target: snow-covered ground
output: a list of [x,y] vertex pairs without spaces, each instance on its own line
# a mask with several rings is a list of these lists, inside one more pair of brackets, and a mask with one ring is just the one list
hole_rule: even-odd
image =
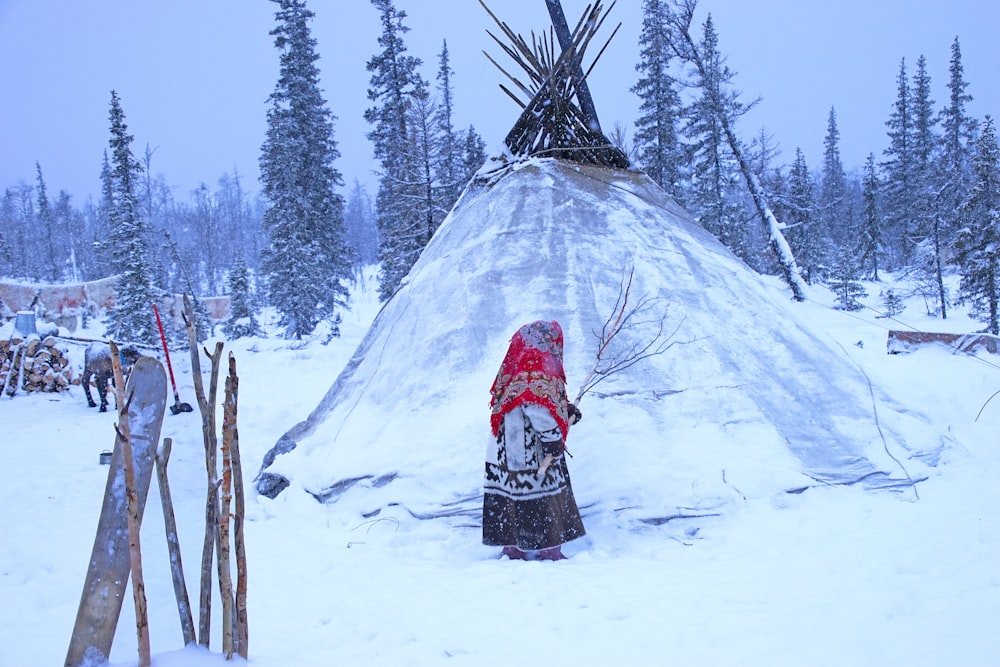
[[[638,527],[610,512],[584,513],[589,536],[564,548],[570,559],[555,563],[499,561],[497,549],[483,547],[475,518],[419,520],[404,512],[346,519],[295,486],[272,500],[249,493],[247,535],[249,586],[250,663],[264,667],[318,665],[909,665],[1000,665],[1000,509],[995,491],[1000,474],[1000,397],[986,404],[1000,386],[1000,357],[983,352],[970,356],[933,345],[901,356],[885,354],[888,328],[969,332],[981,328],[956,308],[945,322],[927,316],[917,297],[893,321],[878,317],[880,284],[869,285],[868,309],[855,314],[836,311],[829,291],[813,286],[805,304],[792,304],[819,338],[834,339],[879,389],[920,418],[908,423],[943,434],[948,446],[927,480],[902,491],[867,491],[859,487],[831,486],[745,499],[718,516],[684,524]],[[112,446],[114,415],[87,408],[79,386],[66,394],[0,396],[2,482],[0,494],[0,666],[60,665],[68,647],[107,476],[98,454]],[[225,343],[236,357],[240,380],[239,433],[248,490],[266,450],[316,406],[354,350],[378,308],[372,280],[344,319],[341,340],[296,343],[276,337]],[[158,492],[152,484],[142,532],[143,558],[154,666],[222,665],[219,602],[214,607],[212,650],[183,646],[168,566]],[[162,436],[174,438],[170,477],[189,592],[196,599],[204,517],[205,468],[198,412],[166,416]],[[137,656],[130,588],[110,659],[114,665],[135,665]],[[570,464],[578,499],[586,508],[600,484],[579,449]],[[182,400],[195,404],[189,358],[179,350],[171,356]],[[734,465],[767,466],[749,442],[739,453]],[[83,345],[65,343],[76,360],[82,367]],[[469,457],[481,460],[486,442],[472,444]],[[490,376],[481,387],[484,428]],[[99,336],[97,328],[76,335]]]

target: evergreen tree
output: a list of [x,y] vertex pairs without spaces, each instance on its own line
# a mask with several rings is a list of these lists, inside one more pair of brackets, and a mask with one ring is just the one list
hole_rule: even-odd
[[348,243],[353,251],[356,272],[364,266],[376,264],[378,259],[378,236],[375,224],[371,200],[366,190],[356,178],[353,187],[348,195],[345,210],[345,226]]
[[230,316],[223,328],[228,339],[237,339],[243,337],[260,336],[264,334],[256,319],[256,300],[253,294],[250,273],[243,258],[239,257],[236,261],[229,277],[230,311]]
[[858,282],[859,270],[857,259],[852,249],[848,247],[842,247],[835,260],[831,273],[831,277],[827,284],[837,297],[838,309],[856,312],[864,307],[860,300],[868,294],[862,285]]
[[[663,14],[671,49],[680,62],[693,71],[693,84],[701,96],[692,107],[685,130],[690,133],[695,154],[693,178],[696,186],[702,185],[698,167],[710,179],[716,174],[726,174],[726,190],[736,186],[733,182],[741,175],[745,186],[742,192],[744,202],[730,198],[705,200],[710,204],[708,220],[716,224],[725,237],[730,230],[734,232],[730,247],[739,255],[746,257],[753,250],[746,237],[733,223],[727,209],[731,206],[743,206],[748,196],[763,228],[763,235],[783,277],[797,302],[805,299],[805,283],[783,232],[783,226],[776,217],[768,197],[762,187],[735,129],[736,120],[754,105],[743,105],[731,84],[732,74],[724,64],[710,15],[704,25],[704,37],[697,44],[690,32],[698,0],[673,0],[670,6],[664,8]],[[715,166],[705,162],[705,158],[711,159],[713,146],[724,146],[728,149],[728,155],[722,152],[713,153],[719,164]],[[707,194],[711,197],[719,193],[719,188],[709,181]],[[711,206],[719,206],[716,211],[711,210]],[[723,161],[733,163],[724,166]]]
[[464,182],[468,183],[482,167],[485,163],[487,159],[485,142],[472,125],[470,125],[466,133],[463,144],[462,159],[464,178]]
[[982,132],[976,143],[976,151],[973,160],[973,181],[962,211],[969,223],[958,232],[956,244],[956,261],[962,273],[960,284],[960,298],[971,305],[971,315],[986,323],[988,332],[1000,336],[1000,151],[992,118],[987,115]]
[[115,287],[115,304],[107,316],[108,334],[115,340],[155,346],[159,338],[152,307],[160,293],[153,283],[147,250],[149,242],[146,225],[140,215],[136,191],[142,168],[132,155],[131,148],[132,136],[128,134],[123,111],[116,91],[111,92],[110,129],[111,170],[109,174],[111,198],[108,220],[111,230],[106,244],[110,250],[112,270],[117,277]]
[[453,125],[453,93],[451,81],[454,73],[450,65],[450,59],[446,40],[439,55],[439,68],[437,76],[438,86],[438,103],[436,107],[436,132],[438,143],[436,148],[435,177],[438,184],[438,195],[446,213],[451,209],[467,182],[463,167],[461,144]]
[[[940,152],[937,169],[938,179],[937,189],[939,193],[936,209],[941,221],[940,235],[944,239],[952,239],[955,231],[969,222],[960,218],[961,206],[970,188],[972,155],[975,142],[976,122],[967,113],[965,105],[973,99],[967,92],[958,38],[952,43],[952,55],[949,68],[950,76],[948,85],[949,95],[948,103],[941,111],[939,117],[941,132],[939,148]],[[945,243],[945,251],[951,248]]]
[[787,236],[788,242],[798,262],[804,280],[811,284],[822,277],[824,272],[824,239],[822,235],[822,228],[817,219],[814,181],[800,147],[796,148],[795,157],[789,175],[786,216]]
[[0,276],[14,276],[13,248],[8,240],[8,236],[15,227],[16,221],[14,210],[12,193],[8,188],[0,202]]
[[37,219],[40,227],[39,231],[45,241],[44,251],[45,255],[45,275],[50,282],[57,282],[60,278],[59,263],[56,257],[56,237],[60,235],[56,227],[56,222],[52,207],[47,196],[47,190],[40,165],[36,161],[37,189],[37,204],[38,208]]
[[411,186],[410,205],[418,223],[414,231],[420,251],[428,244],[434,233],[447,214],[453,201],[444,199],[452,196],[453,189],[439,187],[435,179],[436,163],[439,164],[441,139],[439,128],[434,119],[437,115],[437,106],[430,96],[425,84],[421,81],[415,89],[408,107],[409,126],[412,130],[407,155],[408,171],[411,175],[409,182]]
[[639,164],[645,173],[677,201],[683,202],[683,186],[680,166],[686,163],[678,133],[682,112],[682,104],[674,81],[669,72],[672,55],[660,0],[644,0],[642,30],[639,41],[640,59],[635,68],[641,77],[631,89],[640,99],[639,116],[636,121],[634,142]]
[[880,296],[882,300],[884,314],[883,317],[894,317],[903,312],[905,305],[903,299],[892,289],[890,288],[881,292]]
[[367,136],[372,141],[375,157],[381,164],[379,188],[376,198],[376,213],[380,244],[379,259],[381,264],[379,293],[382,300],[390,298],[419,256],[427,239],[426,221],[422,216],[423,211],[413,205],[425,195],[420,190],[418,174],[419,167],[413,160],[414,131],[412,127],[410,110],[415,93],[426,88],[417,71],[422,61],[407,54],[403,36],[409,30],[403,23],[407,13],[395,9],[393,0],[370,0],[379,13],[382,32],[377,42],[383,50],[366,63],[371,76],[368,97],[375,105],[365,110],[365,119],[374,127]]
[[922,55],[918,58],[916,71],[913,78],[912,97],[913,134],[911,143],[913,154],[911,185],[912,189],[909,204],[913,226],[908,233],[915,245],[912,262],[914,270],[919,272],[921,281],[934,285],[938,312],[943,320],[947,318],[947,297],[943,273],[945,261],[945,218],[951,216],[943,210],[942,189],[937,172],[936,150],[940,141],[935,132],[936,118],[933,110],[934,102],[930,97],[931,81],[926,69],[926,59]]
[[906,240],[907,233],[914,226],[911,220],[909,205],[913,195],[912,176],[913,153],[912,146],[912,99],[904,58],[901,63],[897,81],[897,97],[890,117],[886,122],[889,145],[884,152],[887,160],[882,163],[884,228],[891,238],[890,249],[894,266],[901,266],[909,254],[910,249]]
[[971,155],[976,133],[976,122],[967,114],[966,105],[974,99],[966,91],[968,84],[964,79],[964,68],[962,62],[960,45],[957,36],[952,45],[952,55],[949,68],[950,75],[948,84],[949,96],[948,104],[940,111],[939,122],[942,128],[941,143],[942,160],[941,167],[955,193],[954,201],[961,202],[968,186],[971,168]]
[[738,171],[726,134],[725,119],[733,119],[745,110],[727,89],[732,75],[718,49],[718,38],[710,15],[704,25],[703,37],[699,47],[702,66],[695,75],[700,96],[685,110],[686,123],[683,131],[690,141],[692,178],[693,184],[689,199],[696,215],[702,225],[735,253],[745,259],[749,259],[745,242],[744,216],[739,196]]
[[827,133],[824,139],[824,154],[822,171],[820,177],[820,189],[817,203],[819,214],[818,219],[820,235],[830,238],[836,245],[841,245],[849,240],[853,234],[848,214],[847,181],[840,155],[839,143],[840,137],[835,109],[831,107],[828,117]]
[[334,139],[333,118],[320,92],[315,39],[311,36],[308,23],[315,14],[306,8],[305,0],[274,0],[280,8],[275,15],[278,25],[271,32],[281,53],[279,79],[270,98],[271,106],[267,115],[267,131],[260,158],[261,178],[267,206],[262,223],[269,236],[269,244],[262,254],[261,270],[266,282],[271,304],[278,310],[287,335],[301,338],[311,333],[319,322],[327,319],[336,322],[336,308],[346,308],[349,292],[342,282],[352,276],[349,251],[344,241],[343,199],[334,189],[342,184],[342,176],[332,164],[340,156]]
[[869,154],[865,167],[863,186],[863,218],[859,252],[862,270],[870,269],[868,274],[871,280],[878,281],[879,262],[882,252],[882,240],[881,217],[878,205],[879,182],[876,171],[874,154]]

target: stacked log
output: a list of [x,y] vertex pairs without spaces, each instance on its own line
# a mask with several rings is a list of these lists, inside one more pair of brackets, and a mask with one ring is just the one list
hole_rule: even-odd
[[29,335],[26,339],[17,335],[9,340],[0,340],[0,391],[8,396],[12,396],[20,390],[27,392],[58,392],[67,391],[71,385],[79,382],[73,379],[72,365],[65,350],[59,347],[55,338],[50,335],[43,339],[36,335]]

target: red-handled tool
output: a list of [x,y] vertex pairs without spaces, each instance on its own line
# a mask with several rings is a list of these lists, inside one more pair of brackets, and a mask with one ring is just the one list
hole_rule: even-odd
[[170,407],[171,413],[175,415],[181,412],[193,412],[192,405],[180,401],[171,365],[169,352],[157,305],[153,303],[153,308],[165,356],[171,383],[175,399],[175,404]]

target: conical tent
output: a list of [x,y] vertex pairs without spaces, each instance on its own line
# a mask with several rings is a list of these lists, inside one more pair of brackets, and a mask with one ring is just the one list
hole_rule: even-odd
[[[391,507],[418,517],[474,516],[480,511],[484,453],[490,440],[488,391],[511,336],[524,322],[558,319],[566,335],[565,364],[570,390],[590,377],[599,341],[620,306],[625,322],[604,358],[624,362],[581,399],[585,420],[569,433],[576,496],[585,513],[658,524],[676,517],[714,514],[733,502],[825,484],[861,484],[873,488],[910,486],[938,459],[941,437],[904,422],[921,419],[880,394],[833,340],[819,339],[802,324],[788,294],[751,270],[697,223],[645,174],[627,169],[627,158],[600,133],[595,111],[582,112],[576,98],[587,89],[579,61],[603,20],[600,2],[590,7],[571,34],[556,0],[546,0],[563,44],[557,57],[554,36],[529,45],[498,19],[497,24],[512,43],[505,49],[531,78],[530,87],[507,75],[528,101],[505,89],[524,109],[501,150],[472,181],[395,294],[383,308],[345,369],[313,412],[284,435],[266,457],[257,481],[258,492],[272,497],[291,484],[351,516],[374,516]],[[924,442],[908,442],[898,433],[927,433]]]
[[488,391],[511,335],[521,324],[537,319],[558,319],[567,335],[565,364],[571,393],[593,365],[596,338],[619,298],[624,273],[634,267],[632,301],[645,300],[618,344],[642,347],[662,329],[671,342],[667,349],[607,378],[581,400],[585,420],[571,431],[568,443],[578,499],[588,514],[626,512],[635,519],[652,523],[686,513],[715,512],[736,499],[797,491],[818,484],[863,484],[870,487],[903,486],[924,476],[924,463],[934,463],[942,443],[930,432],[925,442],[907,442],[896,434],[917,431],[904,422],[920,418],[870,389],[865,375],[832,340],[818,339],[804,327],[786,291],[756,274],[695,222],[643,173],[533,158],[473,182],[436,234],[396,295],[385,304],[357,351],[316,409],[277,443],[258,479],[258,490],[272,496],[287,482],[352,515],[370,516],[397,505],[420,517],[477,513],[481,496],[483,455],[489,439]]

